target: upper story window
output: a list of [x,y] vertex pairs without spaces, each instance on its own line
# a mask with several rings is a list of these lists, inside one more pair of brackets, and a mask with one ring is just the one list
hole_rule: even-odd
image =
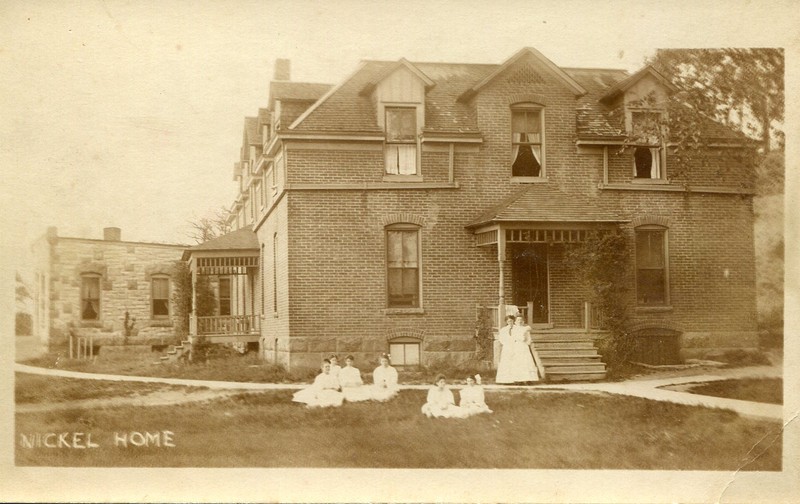
[[85,275],[81,277],[81,320],[99,320],[100,316],[100,277],[95,275]]
[[153,277],[151,280],[152,288],[151,300],[152,318],[165,318],[169,317],[169,277]]
[[631,138],[634,150],[633,155],[633,177],[637,180],[665,180],[665,161],[664,138],[662,124],[663,117],[660,112],[646,111],[632,111],[630,125]]
[[512,177],[530,177],[537,178],[544,177],[544,116],[544,112],[542,107],[530,105],[532,106],[515,106],[511,111],[512,153]]
[[661,226],[649,225],[635,228],[636,246],[636,286],[637,304],[641,306],[664,305],[669,305],[668,286],[668,266],[667,229]]
[[385,148],[385,164],[386,174],[395,175],[418,175],[417,136],[417,109],[412,107],[386,107],[385,114],[386,143]]

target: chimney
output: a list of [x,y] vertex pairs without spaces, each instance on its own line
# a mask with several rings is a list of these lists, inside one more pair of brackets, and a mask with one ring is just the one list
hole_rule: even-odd
[[278,81],[290,81],[290,59],[285,59],[279,58],[275,60],[274,67],[274,75],[273,80]]
[[103,229],[104,235],[104,241],[121,241],[121,229],[117,227],[107,227]]

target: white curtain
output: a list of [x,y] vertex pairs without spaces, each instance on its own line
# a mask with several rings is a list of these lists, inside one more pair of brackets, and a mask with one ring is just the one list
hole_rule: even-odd
[[413,175],[417,174],[416,159],[416,146],[407,144],[389,144],[386,149],[386,174]]
[[660,168],[660,148],[650,148],[652,160],[651,169],[651,173],[650,175],[651,179],[661,179]]

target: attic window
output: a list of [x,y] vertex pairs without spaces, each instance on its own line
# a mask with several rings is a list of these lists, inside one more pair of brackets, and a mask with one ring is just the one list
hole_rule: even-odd
[[392,175],[414,175],[418,174],[417,165],[417,139],[416,108],[406,107],[386,107],[385,112],[386,135],[385,158],[386,173]]
[[511,125],[512,129],[512,177],[531,177],[538,178],[544,176],[543,149],[543,110],[539,107],[518,107],[512,109]]
[[633,178],[640,180],[664,180],[664,159],[662,117],[661,112],[645,111],[631,111],[630,134],[632,143],[634,147],[633,158]]

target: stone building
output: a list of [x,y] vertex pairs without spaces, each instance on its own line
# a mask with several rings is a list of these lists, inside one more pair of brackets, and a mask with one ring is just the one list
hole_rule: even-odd
[[[629,287],[632,327],[649,352],[642,359],[672,361],[726,349],[756,346],[755,283],[752,198],[753,170],[741,153],[753,147],[745,137],[701,117],[705,160],[677,162],[676,147],[661,127],[674,101],[674,87],[650,66],[632,74],[616,69],[561,68],[533,48],[524,48],[501,64],[417,63],[406,61],[363,61],[347,79],[335,85],[291,82],[288,61],[279,61],[267,107],[245,120],[242,149],[233,174],[240,190],[230,212],[231,225],[250,243],[246,250],[204,249],[205,259],[187,254],[196,271],[240,276],[264,358],[289,366],[315,366],[326,352],[353,353],[360,362],[373,361],[377,352],[389,351],[396,366],[427,364],[443,359],[466,359],[474,355],[476,315],[483,306],[496,321],[508,310],[521,312],[533,328],[537,362],[551,378],[599,378],[605,374],[592,343],[604,334],[598,315],[564,258],[566,248],[582,243],[591,230],[619,229],[630,239],[631,261],[623,281]],[[224,338],[226,329],[217,321],[212,332]],[[227,336],[234,339],[242,327],[234,323]]]
[[[53,349],[66,347],[72,334],[74,352],[78,338],[83,338],[93,354],[103,346],[123,344],[166,345],[174,342],[174,309],[171,295],[175,263],[180,261],[185,245],[122,241],[120,228],[105,228],[103,240],[57,236],[57,228],[51,227],[44,236],[33,244],[35,281],[34,294],[34,332],[43,346]],[[126,315],[129,326],[125,329]]]

